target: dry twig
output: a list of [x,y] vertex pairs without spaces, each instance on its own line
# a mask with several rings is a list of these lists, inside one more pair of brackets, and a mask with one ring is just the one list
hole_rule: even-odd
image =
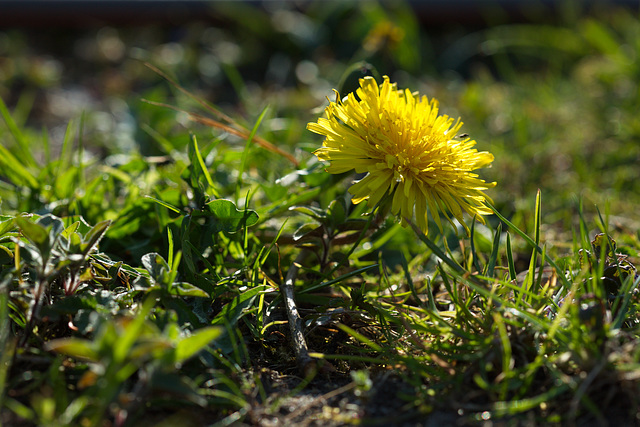
[[298,311],[294,296],[294,286],[301,263],[310,251],[303,249],[298,255],[292,264],[288,272],[283,285],[280,288],[285,304],[291,336],[292,343],[295,351],[297,364],[301,372],[305,377],[312,372],[310,370],[315,368],[315,364],[313,360],[310,356],[306,341],[303,332],[303,323]]

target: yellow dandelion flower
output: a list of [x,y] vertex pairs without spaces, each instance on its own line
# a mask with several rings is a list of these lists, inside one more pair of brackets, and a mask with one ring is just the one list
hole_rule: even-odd
[[366,200],[370,206],[376,206],[387,194],[391,213],[406,218],[412,218],[415,210],[416,223],[423,232],[427,234],[428,210],[441,231],[440,212],[452,223],[449,212],[468,230],[463,218],[463,211],[477,217],[493,213],[484,203],[490,199],[482,192],[496,184],[483,181],[472,171],[490,165],[494,158],[489,152],[481,152],[473,148],[476,142],[467,137],[455,138],[463,123],[459,119],[455,121],[446,115],[438,115],[438,104],[436,100],[414,94],[407,90],[401,91],[385,77],[381,86],[371,77],[360,78],[360,87],[341,101],[338,98],[325,109],[326,116],[308,124],[309,131],[326,136],[323,146],[314,152],[318,159],[331,162],[326,171],[336,174],[354,170],[358,173],[368,173],[365,177],[351,186],[349,190],[356,204]]

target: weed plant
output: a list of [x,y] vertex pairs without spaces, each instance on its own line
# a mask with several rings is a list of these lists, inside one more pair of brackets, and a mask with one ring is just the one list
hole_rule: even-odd
[[[305,61],[321,78],[262,96],[243,79],[244,63],[224,62],[226,77],[234,86],[242,109],[216,107],[181,86],[184,69],[144,68],[155,82],[139,99],[128,99],[138,118],[139,137],[153,152],[107,144],[109,135],[99,135],[90,111],[71,120],[59,140],[27,123],[32,108],[27,91],[10,106],[0,99],[0,315],[0,421],[8,425],[198,425],[272,422],[339,424],[425,422],[432,417],[471,423],[499,420],[509,424],[638,423],[640,382],[638,264],[640,247],[638,207],[638,67],[640,19],[626,10],[611,10],[599,20],[565,6],[562,23],[499,25],[462,37],[421,76],[415,40],[427,41],[409,10],[333,5],[329,11],[311,6],[302,17],[325,31],[359,16],[367,28],[341,44],[328,39],[326,31],[308,35],[266,24],[299,12],[247,9],[259,22],[249,32],[238,15],[227,12],[234,25],[224,34],[242,50],[271,31],[285,31],[288,46],[272,47],[296,56],[304,42],[313,47],[332,42],[354,54],[348,60],[329,60],[319,54]],[[467,216],[470,228],[431,225],[429,233],[353,202],[347,191],[354,174],[331,175],[312,153],[322,142],[303,128],[316,118],[322,97],[331,95],[328,79],[345,94],[352,78],[375,69],[396,70],[403,85],[439,99],[442,109],[462,116],[467,133],[495,155],[494,167],[485,174],[497,183],[486,226]],[[288,280],[292,284],[311,363],[300,371],[282,290]],[[467,79],[441,71],[471,61],[476,65]],[[482,62],[468,49],[471,44],[483,48]],[[361,59],[376,65],[364,71]]]

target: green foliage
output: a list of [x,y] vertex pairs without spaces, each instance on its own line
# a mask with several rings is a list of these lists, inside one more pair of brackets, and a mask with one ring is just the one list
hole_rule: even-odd
[[[235,24],[206,34],[215,55],[187,37],[181,45],[183,60],[162,67],[200,96],[197,80],[212,85],[227,114],[142,66],[129,64],[126,72],[144,80],[145,93],[125,96],[136,127],[130,147],[112,139],[110,130],[89,111],[69,121],[63,134],[32,129],[33,95],[26,89],[17,101],[0,87],[0,322],[0,420],[8,425],[127,425],[156,422],[228,425],[291,412],[287,423],[306,410],[289,411],[287,402],[308,385],[347,384],[326,394],[326,401],[339,394],[362,408],[357,416],[323,421],[347,424],[376,418],[375,407],[391,377],[399,391],[384,401],[400,416],[422,421],[435,411],[455,414],[468,422],[494,420],[517,423],[578,423],[589,420],[605,421],[615,412],[625,423],[638,421],[640,298],[637,158],[638,154],[637,88],[640,21],[626,10],[611,10],[599,20],[585,14],[566,16],[563,22],[497,25],[458,39],[450,48],[436,48],[437,36],[421,33],[417,19],[405,5],[316,3],[304,10],[264,10],[239,2],[219,12]],[[494,213],[484,226],[475,220],[467,237],[462,228],[426,236],[417,229],[353,203],[345,192],[353,175],[329,176],[311,153],[321,142],[303,130],[334,86],[347,91],[359,75],[395,72],[402,87],[415,87],[464,119],[466,132],[497,157],[486,177],[499,183],[491,193]],[[279,291],[294,268],[299,272],[291,278],[310,350],[320,374],[303,380],[295,376],[295,354],[289,342],[283,298]],[[139,48],[157,64],[177,47],[164,45],[164,56]],[[253,82],[260,69],[269,69],[260,90]],[[293,60],[298,86],[285,85]],[[54,76],[39,82],[38,90],[60,83]],[[19,77],[0,63],[8,82]],[[194,99],[207,115],[191,113]]]

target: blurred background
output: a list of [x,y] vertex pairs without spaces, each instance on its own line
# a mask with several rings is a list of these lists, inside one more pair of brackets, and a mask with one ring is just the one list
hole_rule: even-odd
[[[517,222],[530,219],[537,189],[542,189],[544,220],[559,230],[575,222],[580,199],[588,212],[595,213],[595,206],[610,213],[616,227],[638,231],[640,194],[640,122],[637,118],[640,74],[640,28],[638,1],[483,1],[459,0],[354,2],[346,1],[0,1],[0,95],[18,123],[50,134],[52,145],[60,144],[68,121],[83,116],[87,149],[100,158],[127,151],[156,156],[164,153],[145,128],[153,122],[153,131],[170,139],[192,126],[183,114],[143,103],[146,98],[194,111],[194,105],[144,63],[153,64],[177,80],[182,86],[250,126],[266,105],[270,105],[269,116],[261,130],[272,141],[305,158],[321,141],[305,129],[306,123],[315,120],[350,66],[365,61],[403,87],[439,99],[442,112],[463,119],[463,130],[477,140],[479,149],[491,151],[496,159],[492,168],[480,171],[482,178],[499,183],[490,193],[498,207]],[[8,144],[7,133],[0,121],[0,142]],[[175,144],[187,145],[186,137]]]

